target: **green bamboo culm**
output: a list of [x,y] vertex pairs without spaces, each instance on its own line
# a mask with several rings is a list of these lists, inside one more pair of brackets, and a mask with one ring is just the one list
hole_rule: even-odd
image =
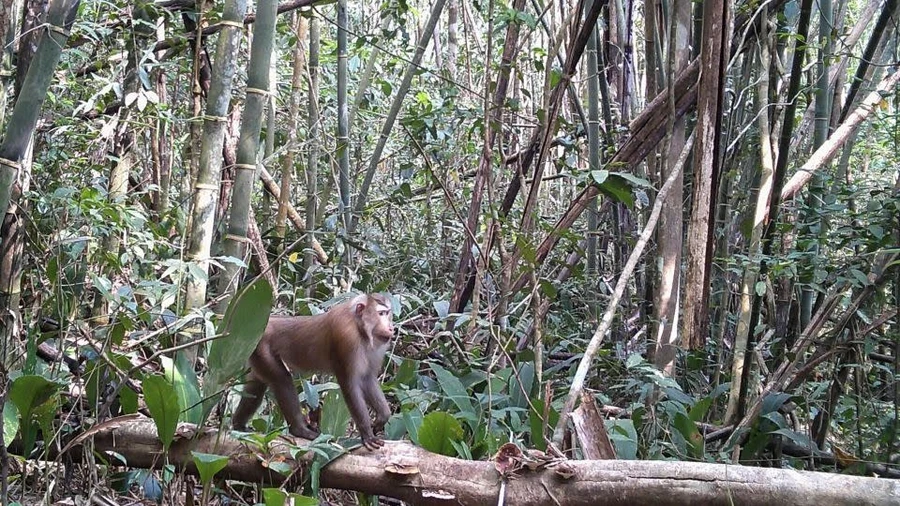
[[55,70],[75,19],[80,0],[51,0],[48,9],[45,31],[26,75],[21,94],[17,99],[0,148],[0,208],[5,212],[9,208],[12,192],[18,169],[18,163],[26,151]]
[[[258,2],[248,72],[248,81],[236,157],[235,178],[232,193],[230,217],[224,243],[224,251],[226,255],[242,260],[246,254],[247,235],[250,219],[250,205],[254,184],[256,180],[257,158],[262,123],[270,87],[269,83],[271,59],[274,45],[274,37],[277,14],[277,1]],[[226,262],[220,293],[230,292],[239,278],[242,267],[232,262]],[[222,298],[222,308],[226,307],[230,299],[230,293]]]

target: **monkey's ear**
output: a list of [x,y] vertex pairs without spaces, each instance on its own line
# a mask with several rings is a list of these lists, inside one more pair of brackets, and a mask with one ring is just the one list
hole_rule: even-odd
[[362,302],[360,302],[355,305],[354,312],[357,317],[362,317],[363,314],[365,310],[366,305]]

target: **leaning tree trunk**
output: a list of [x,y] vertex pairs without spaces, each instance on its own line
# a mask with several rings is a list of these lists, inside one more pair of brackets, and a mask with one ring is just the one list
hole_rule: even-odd
[[219,36],[204,121],[200,165],[194,187],[191,215],[191,228],[188,237],[187,260],[197,263],[202,275],[189,277],[186,284],[185,312],[203,305],[206,299],[208,282],[207,278],[222,166],[222,153],[234,75],[237,68],[236,54],[243,23],[243,17],[247,10],[247,0],[227,0],[222,17],[223,32]]
[[384,122],[374,150],[371,156],[362,182],[359,189],[349,232],[352,234],[356,227],[367,202],[368,191],[379,163],[386,143],[411,85],[412,80],[419,70],[420,63],[442,12],[446,0],[436,0],[432,7],[430,16],[421,32],[420,39],[411,62],[407,66],[401,82]]
[[[242,114],[230,215],[224,243],[224,251],[226,255],[236,259],[243,260],[245,256],[250,218],[250,206],[256,174],[259,140],[269,87],[270,67],[274,41],[275,26],[277,15],[277,1],[258,2],[249,65],[246,99]],[[227,306],[242,270],[238,263],[232,262],[225,263],[220,293],[224,294],[221,305],[223,309]]]

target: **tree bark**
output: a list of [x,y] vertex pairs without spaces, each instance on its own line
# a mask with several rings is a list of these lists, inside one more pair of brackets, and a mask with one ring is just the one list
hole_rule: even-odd
[[[405,442],[389,441],[385,447],[373,452],[361,448],[336,459],[321,471],[321,486],[392,497],[414,504],[441,504],[496,505],[501,487],[505,487],[505,503],[520,506],[555,504],[564,505],[649,505],[656,506],[690,504],[725,505],[737,504],[750,505],[785,504],[818,506],[822,504],[872,505],[891,504],[900,494],[900,482],[883,479],[804,471],[682,462],[608,460],[604,461],[554,461],[555,467],[542,467],[536,471],[520,469],[513,479],[503,480],[492,462],[463,460],[433,454]],[[234,438],[207,429],[192,440],[194,427],[188,423],[180,426],[167,459],[161,459],[162,449],[151,419],[136,419],[125,421],[113,420],[93,429],[94,451],[103,454],[111,451],[123,456],[130,466],[141,468],[160,467],[167,462],[196,475],[190,451],[227,455],[231,461],[216,477],[280,485],[286,479],[265,467],[260,455],[301,466],[290,457],[290,445],[277,439],[266,453],[251,449]]]
[[705,345],[708,325],[708,305],[712,257],[714,216],[720,163],[721,118],[724,106],[724,80],[730,53],[730,2],[704,2],[702,43],[700,59],[701,73],[698,91],[698,112],[695,155],[694,160],[694,192],[686,245],[687,257],[686,261],[682,333],[689,349],[700,349]]

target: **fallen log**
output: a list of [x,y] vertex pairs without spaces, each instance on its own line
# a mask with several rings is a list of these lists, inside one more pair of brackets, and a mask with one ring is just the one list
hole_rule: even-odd
[[[679,505],[683,504],[744,505],[792,504],[797,505],[884,505],[900,503],[900,482],[884,479],[795,470],[684,462],[607,460],[589,461],[567,460],[548,465],[523,465],[507,479],[501,478],[494,461],[469,461],[437,455],[402,441],[388,441],[384,448],[373,452],[360,448],[336,459],[321,472],[320,486],[392,497],[414,504],[495,505],[504,486],[505,504],[521,506],[554,504],[565,505]],[[309,462],[292,460],[289,451],[298,440],[277,439],[264,451],[247,444],[227,433],[203,428],[198,435],[193,425],[181,423],[167,460],[188,473],[197,474],[189,452],[195,451],[229,456],[229,464],[217,477],[278,486],[287,478],[267,468],[267,462],[288,462],[302,473]],[[133,417],[108,421],[91,429],[73,441],[73,447],[93,437],[93,451],[105,454],[114,452],[124,457],[130,466],[140,468],[160,468],[165,462],[154,424],[150,419]]]

